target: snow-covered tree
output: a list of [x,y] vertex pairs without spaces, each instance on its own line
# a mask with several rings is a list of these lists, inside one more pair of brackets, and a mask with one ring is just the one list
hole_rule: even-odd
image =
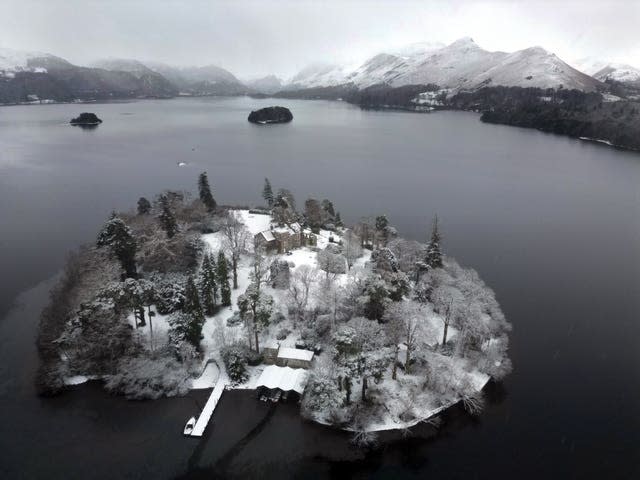
[[187,342],[193,346],[196,350],[199,349],[199,345],[202,338],[202,319],[193,313],[183,312],[176,312],[170,315],[168,320],[170,327],[169,335],[170,341],[177,356],[182,346],[182,342]]
[[431,268],[442,268],[443,264],[442,255],[440,248],[441,237],[439,232],[438,225],[438,220],[437,216],[434,218],[431,236],[430,240],[428,244],[425,259],[425,263]]
[[331,274],[342,274],[347,272],[347,262],[345,258],[342,254],[332,252],[328,249],[318,251],[317,256],[318,267],[325,272],[327,277]]
[[407,275],[401,271],[390,273],[385,273],[384,277],[383,277],[387,284],[389,293],[389,298],[395,302],[400,302],[410,291],[410,281]]
[[270,272],[271,263],[271,259],[265,255],[262,249],[257,249],[253,252],[252,259],[252,269],[250,273],[250,278],[253,283],[256,283],[260,287],[267,283]]
[[169,274],[157,274],[151,277],[155,287],[155,300],[158,313],[165,315],[182,309],[184,302],[184,288],[186,284],[186,277],[178,273],[173,273]]
[[325,214],[325,224],[328,220],[330,222],[334,222],[336,215],[335,210],[333,204],[330,200],[326,199],[324,199],[321,204],[323,211]]
[[394,350],[395,358],[393,367],[392,378],[395,379],[397,374],[396,369],[401,342],[406,346],[405,372],[410,373],[412,354],[415,348],[420,334],[424,327],[427,314],[425,305],[409,300],[400,302],[394,303],[388,308],[385,314],[386,322],[386,332]]
[[381,244],[385,246],[388,239],[388,232],[387,228],[389,227],[389,221],[385,215],[381,215],[376,217],[375,221],[376,243],[377,245]]
[[199,349],[202,336],[202,330],[205,320],[200,303],[197,288],[193,276],[188,276],[184,291],[185,300],[182,307],[182,311],[173,313],[168,320],[171,327],[169,334],[171,342],[176,352],[181,348],[181,342],[189,342],[194,348]]
[[354,264],[356,260],[362,256],[362,243],[361,239],[357,236],[353,230],[349,229],[344,232],[343,237],[343,253],[347,261],[348,269],[351,269]]
[[381,326],[378,322],[357,316],[338,328],[334,337],[334,360],[343,367],[348,376],[360,378],[362,382],[361,389],[361,400],[366,402],[366,393],[369,379],[373,377],[377,382],[381,379],[389,363],[390,358],[384,346],[386,338]]
[[108,247],[113,255],[117,258],[121,265],[126,277],[137,278],[137,271],[135,258],[137,250],[137,243],[130,229],[114,212],[98,234],[97,247]]
[[273,298],[261,290],[258,284],[254,282],[247,287],[245,293],[239,296],[237,302],[241,318],[244,320],[248,330],[253,334],[255,350],[259,354],[259,333],[270,324],[270,319],[273,312]]
[[216,304],[218,295],[218,291],[216,279],[216,268],[215,261],[209,253],[204,254],[201,270],[199,276],[199,288],[203,306],[204,312],[207,316],[212,316],[215,312]]
[[315,232],[318,232],[324,223],[324,213],[318,200],[310,198],[305,201],[305,207],[304,214],[307,225]]
[[137,280],[140,291],[140,297],[142,305],[147,308],[147,313],[149,322],[150,344],[150,348],[153,353],[154,350],[153,320],[155,313],[151,309],[151,305],[155,304],[157,296],[155,284],[152,281],[144,279]]
[[202,172],[199,176],[198,182],[199,196],[202,202],[206,207],[208,211],[212,212],[216,210],[217,206],[216,202],[212,194],[208,179],[207,172]]
[[279,289],[288,289],[290,283],[291,273],[289,263],[285,260],[274,260],[270,265],[270,283],[272,288]]
[[229,284],[228,263],[223,251],[221,250],[218,255],[218,260],[216,264],[216,277],[220,292],[220,300],[222,306],[231,306],[231,289]]
[[290,307],[299,322],[303,321],[308,302],[310,298],[310,294],[312,287],[315,283],[317,278],[316,271],[307,265],[301,265],[294,273],[289,285],[288,294],[288,300]]
[[281,226],[295,222],[298,218],[295,208],[295,200],[292,193],[288,190],[284,189],[280,189],[275,197],[272,212],[273,219],[275,223]]
[[249,239],[249,233],[245,226],[237,217],[232,210],[230,211],[220,227],[224,237],[224,247],[228,254],[231,260],[232,273],[233,279],[233,288],[237,290],[238,286],[237,268],[241,255],[247,251],[247,243]]
[[168,238],[173,238],[178,231],[177,222],[174,214],[171,208],[171,204],[168,196],[165,194],[159,197],[159,201],[161,210],[158,218],[160,222],[162,228],[165,232]]
[[137,279],[128,278],[123,283],[123,289],[124,289],[128,304],[134,315],[135,327],[146,326],[144,304],[144,293],[141,285]]
[[382,320],[386,308],[389,304],[390,300],[386,282],[382,279],[380,275],[372,274],[365,280],[364,287],[362,294],[358,300],[366,317],[373,320]]

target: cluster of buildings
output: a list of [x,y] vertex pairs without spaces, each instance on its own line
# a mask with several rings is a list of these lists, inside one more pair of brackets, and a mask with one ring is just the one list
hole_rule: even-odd
[[277,344],[273,344],[263,347],[264,362],[268,365],[261,374],[256,384],[257,393],[260,398],[270,397],[278,399],[282,396],[287,397],[293,393],[298,396],[302,395],[308,379],[308,370],[312,364],[314,356],[314,351],[281,346]]
[[315,234],[309,229],[303,229],[298,222],[276,227],[273,225],[271,229],[260,232],[254,236],[254,248],[261,249],[268,253],[283,253],[304,246],[316,246],[317,242]]

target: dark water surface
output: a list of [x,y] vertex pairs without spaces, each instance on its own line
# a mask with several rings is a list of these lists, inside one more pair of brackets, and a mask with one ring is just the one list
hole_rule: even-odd
[[[184,99],[84,106],[62,105],[0,108],[0,312],[6,312],[20,291],[17,304],[0,323],[0,478],[149,478],[239,476],[328,478],[340,472],[367,478],[640,478],[640,155],[528,130],[482,124],[474,114],[446,112],[429,115],[363,111],[343,103],[282,101],[296,117],[290,125],[256,126],[245,121],[249,111],[273,101],[238,99]],[[61,269],[66,252],[90,240],[111,210],[132,208],[140,195],[151,196],[165,188],[195,190],[196,176],[206,168],[219,203],[258,203],[264,177],[295,192],[300,206],[308,195],[330,198],[349,222],[363,215],[385,213],[403,235],[424,240],[429,221],[437,211],[443,227],[445,251],[478,271],[493,288],[513,326],[511,355],[515,372],[491,395],[497,398],[476,421],[455,412],[437,436],[426,426],[409,439],[388,438],[381,448],[367,454],[351,448],[346,435],[300,421],[293,406],[281,405],[271,410],[247,392],[225,393],[202,442],[181,437],[183,423],[204,401],[208,392],[193,392],[188,397],[150,402],[130,402],[104,394],[98,385],[84,385],[54,399],[36,398],[32,383],[37,360],[34,344],[35,324],[51,283],[41,283]],[[90,132],[66,125],[67,120],[86,110],[96,112],[105,122]]]

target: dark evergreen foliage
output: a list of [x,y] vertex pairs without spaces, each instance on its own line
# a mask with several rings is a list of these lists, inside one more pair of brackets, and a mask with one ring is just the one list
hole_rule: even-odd
[[113,213],[98,235],[97,247],[109,247],[112,253],[119,261],[125,273],[126,277],[137,278],[137,272],[135,256],[137,249],[137,244],[135,239],[132,235],[131,231],[124,221]]
[[274,196],[272,188],[270,182],[267,177],[266,179],[265,177],[263,192],[262,191],[262,196],[266,203],[269,208],[272,208],[274,204]]
[[210,212],[216,211],[217,204],[212,194],[208,179],[207,172],[202,172],[199,177],[198,184],[199,194],[199,198]]
[[208,316],[214,315],[218,293],[215,266],[215,261],[208,252],[204,257],[199,279],[199,285],[204,313]]
[[150,213],[151,209],[151,204],[148,199],[144,197],[140,197],[140,198],[137,203],[137,211],[138,215],[145,215]]
[[221,250],[218,255],[218,259],[216,268],[217,278],[217,283],[219,287],[220,293],[220,300],[222,306],[231,306],[231,290],[229,282],[229,278],[228,263],[224,254]]
[[430,242],[428,244],[426,253],[425,262],[429,268],[442,268],[443,264],[442,259],[442,254],[440,248],[440,243],[441,239],[440,234],[438,228],[438,220],[437,215],[434,219]]
[[176,219],[171,209],[169,199],[167,195],[161,195],[159,200],[160,200],[161,211],[159,217],[160,222],[163,229],[166,233],[168,238],[173,238],[178,231]]

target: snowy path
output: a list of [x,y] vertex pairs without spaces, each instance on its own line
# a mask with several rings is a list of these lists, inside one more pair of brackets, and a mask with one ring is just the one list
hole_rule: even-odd
[[215,386],[220,375],[220,370],[218,366],[214,360],[208,360],[204,369],[201,375],[197,378],[192,380],[191,389],[204,389],[216,387]]
[[203,434],[211,418],[219,400],[229,381],[225,371],[221,371],[216,384],[200,415],[197,420],[193,430],[190,436],[197,437],[201,437]]

